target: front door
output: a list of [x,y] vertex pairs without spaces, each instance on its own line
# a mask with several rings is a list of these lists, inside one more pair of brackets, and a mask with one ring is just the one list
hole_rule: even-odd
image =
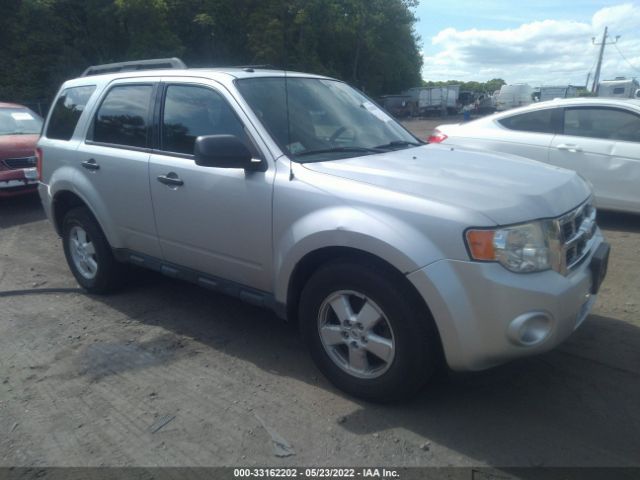
[[607,107],[577,107],[565,109],[563,133],[555,136],[550,147],[550,163],[576,171],[593,184],[597,207],[609,209],[640,211],[640,116],[625,110]]
[[265,291],[271,291],[272,237],[272,208],[273,166],[264,172],[248,172],[241,168],[202,167],[195,164],[193,153],[195,139],[200,135],[232,134],[251,142],[241,117],[243,113],[232,108],[233,99],[221,88],[190,83],[166,83],[163,88],[162,107],[159,116],[159,143],[157,153],[151,154],[150,169],[150,183],[158,234],[164,259],[169,262]]

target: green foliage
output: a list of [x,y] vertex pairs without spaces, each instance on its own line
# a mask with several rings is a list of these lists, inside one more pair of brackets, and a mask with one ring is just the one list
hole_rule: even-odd
[[592,92],[586,88],[579,88],[576,93],[576,96],[579,97],[597,97],[597,94]]
[[495,78],[485,82],[480,82],[472,81],[466,82],[454,80],[440,81],[435,82],[433,81],[422,81],[422,85],[427,87],[436,86],[456,85],[460,85],[460,91],[469,91],[481,93],[492,93],[497,90],[499,90],[501,86],[506,84],[505,80],[499,78]]
[[330,75],[343,79],[373,95],[396,93],[419,84],[422,61],[414,28],[416,19],[412,11],[418,0],[4,0],[5,7],[0,18],[0,63],[4,67],[0,79],[0,100],[51,99],[61,82],[78,75],[89,65],[137,59],[179,56],[191,67],[258,64]]

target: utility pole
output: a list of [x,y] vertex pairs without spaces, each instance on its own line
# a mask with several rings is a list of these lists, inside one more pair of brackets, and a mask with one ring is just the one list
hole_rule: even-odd
[[604,51],[606,45],[611,44],[615,44],[621,36],[616,36],[614,41],[607,43],[608,33],[608,27],[606,26],[600,43],[596,43],[595,38],[596,37],[592,37],[592,45],[600,45],[600,50],[593,82],[592,89],[591,88],[592,93],[597,93],[598,86]]
[[588,73],[585,84],[585,90],[587,90],[591,75],[591,72],[588,72]]

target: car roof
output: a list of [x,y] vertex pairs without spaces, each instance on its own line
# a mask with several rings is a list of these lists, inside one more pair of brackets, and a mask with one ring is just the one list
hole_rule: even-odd
[[7,102],[0,102],[0,108],[26,108],[24,109],[28,108],[24,106],[19,104]]
[[469,123],[491,121],[500,119],[523,113],[550,108],[577,106],[617,106],[619,107],[630,106],[636,109],[640,109],[640,100],[632,99],[608,97],[577,97],[573,98],[560,98],[547,101],[533,103],[528,105],[494,113],[488,116],[477,119]]
[[161,69],[128,71],[79,77],[66,81],[64,86],[82,85],[100,83],[109,83],[114,80],[125,78],[150,77],[199,77],[211,79],[218,79],[222,76],[228,78],[237,79],[246,78],[269,77],[297,77],[325,79],[332,79],[328,77],[315,74],[281,70],[246,67],[222,67],[218,68],[198,68],[176,69]]
[[607,97],[576,97],[574,98],[561,98],[540,102],[533,103],[523,107],[506,111],[504,113],[524,112],[526,111],[547,108],[571,106],[607,106],[616,105],[620,106],[629,105],[640,108],[640,100],[623,98]]

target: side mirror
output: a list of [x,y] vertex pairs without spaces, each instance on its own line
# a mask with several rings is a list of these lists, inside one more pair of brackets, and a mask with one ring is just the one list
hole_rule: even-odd
[[257,170],[261,169],[262,161],[253,161],[252,155],[248,147],[237,137],[233,135],[208,135],[197,137],[194,148],[195,162],[198,166],[225,168],[240,168],[248,170]]

